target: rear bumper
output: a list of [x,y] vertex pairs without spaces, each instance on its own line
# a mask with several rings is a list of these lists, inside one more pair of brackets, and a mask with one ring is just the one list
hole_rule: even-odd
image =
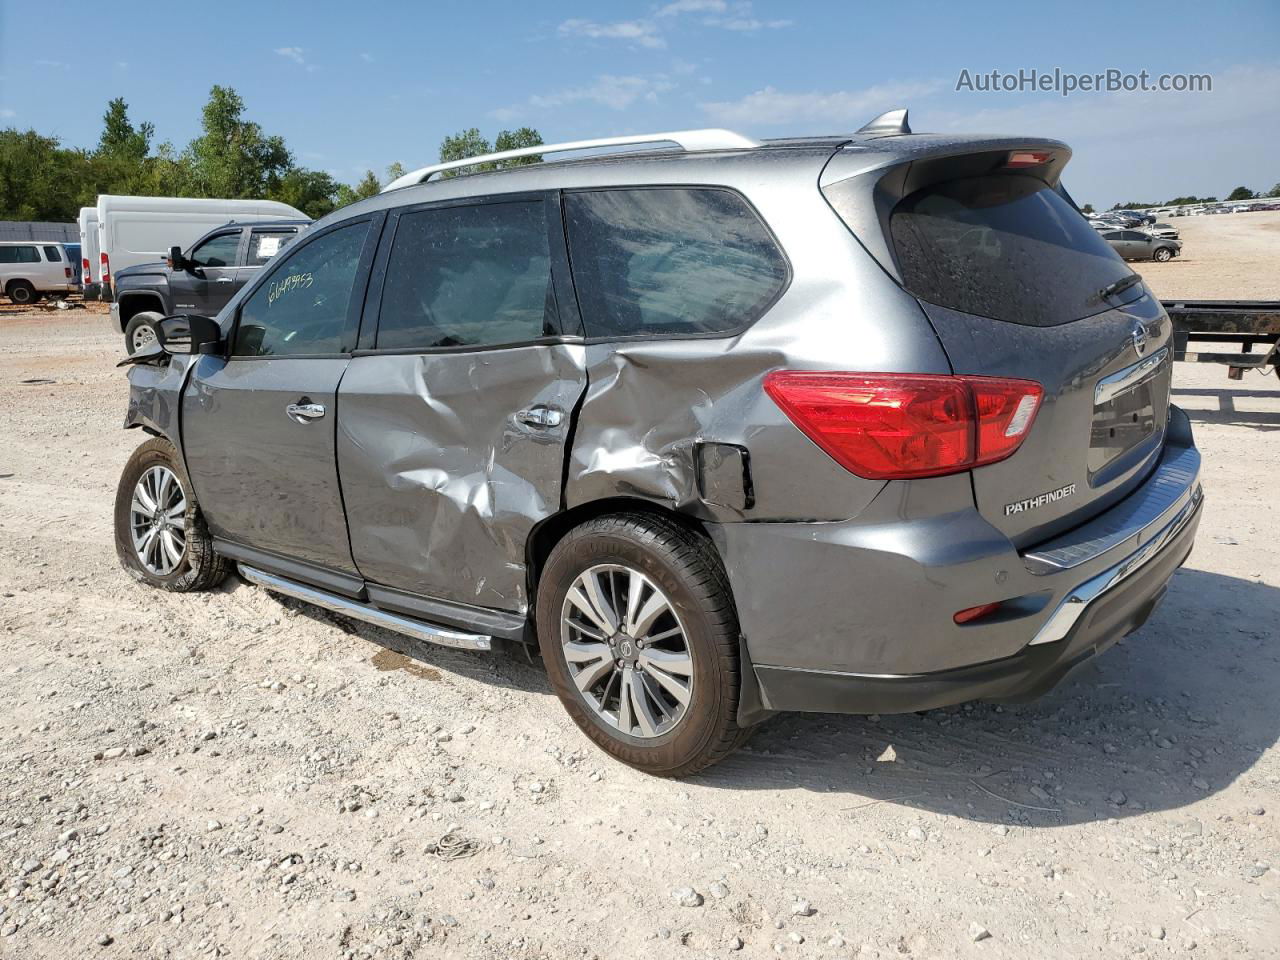
[[[761,705],[768,710],[868,713],[910,712],[976,699],[1023,699],[1045,693],[1075,667],[1142,625],[1163,595],[1170,578],[1191,552],[1202,511],[1200,461],[1185,414],[1173,407],[1162,458],[1144,483],[1124,500],[1076,530],[1021,554],[971,510],[884,523],[726,524],[715,532],[733,587],[747,650],[759,684]],[[951,618],[957,610],[997,600],[1005,605],[988,619],[957,626]]]
[[[1000,660],[936,673],[880,676],[767,666],[756,666],[763,707],[779,711],[898,713],[932,709],[977,699],[998,700],[1028,700],[1044,694],[1077,667],[1143,625],[1163,597],[1170,578],[1191,553],[1201,514],[1203,497],[1199,496],[1150,556],[1134,556],[1080,586],[1050,619],[1057,639],[1038,637],[1021,652]],[[1093,589],[1108,582],[1106,589]]]

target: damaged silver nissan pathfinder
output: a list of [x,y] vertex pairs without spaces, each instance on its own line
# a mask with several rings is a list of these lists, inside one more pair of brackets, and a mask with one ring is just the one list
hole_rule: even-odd
[[[899,110],[849,136],[758,142],[722,129],[546,146],[427,167],[316,223],[214,318],[174,316],[161,323],[160,343],[131,357],[128,425],[152,434],[125,467],[114,511],[119,558],[136,579],[171,591],[211,588],[233,568],[261,587],[439,644],[484,651],[500,643],[537,645],[558,696],[581,729],[614,758],[659,775],[685,775],[723,758],[772,711],[904,712],[968,701],[1033,697],[1144,622],[1191,549],[1201,512],[1200,461],[1185,414],[1170,404],[1171,324],[1158,301],[1078,212],[1058,183],[1070,149],[1044,138],[914,135]],[[574,158],[493,169],[504,161],[575,150]]]

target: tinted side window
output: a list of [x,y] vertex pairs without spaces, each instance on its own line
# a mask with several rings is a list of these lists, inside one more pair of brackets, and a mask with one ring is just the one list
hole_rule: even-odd
[[61,262],[62,260],[58,247],[51,245],[45,245],[43,249],[47,262]]
[[527,342],[557,332],[547,220],[542,200],[445,207],[401,215],[389,257],[376,345],[377,349],[423,349]]
[[35,246],[8,246],[0,248],[0,263],[40,263],[40,256]]
[[227,267],[236,265],[236,257],[240,239],[239,230],[214,236],[205,241],[193,250],[188,260],[195,266],[208,267]]
[[332,231],[299,248],[283,261],[243,304],[232,350],[234,356],[276,356],[338,353],[349,347],[348,324],[352,293],[369,226],[368,222],[359,222]]
[[261,266],[273,257],[291,240],[297,235],[295,230],[255,230],[252,232],[246,263],[251,266]]
[[785,285],[787,270],[784,258],[760,220],[739,196],[727,190],[711,188],[655,188],[573,193],[565,197],[572,268],[588,337],[716,334],[736,330],[755,319]]

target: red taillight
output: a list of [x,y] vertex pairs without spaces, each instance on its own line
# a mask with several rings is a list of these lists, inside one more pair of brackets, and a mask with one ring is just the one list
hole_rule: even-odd
[[1002,602],[995,602],[964,609],[955,613],[952,620],[957,624],[961,625],[984,618],[996,612],[1002,606]]
[[1033,381],[967,376],[897,374],[827,373],[774,371],[765,377],[764,389],[796,426],[841,465],[857,475],[873,479],[905,479],[954,473],[1007,458],[1015,451],[1029,431],[1044,391]]
[[1043,151],[1015,151],[1010,153],[1005,166],[1012,168],[1023,168],[1042,165],[1050,160],[1052,153]]
[[86,278],[90,277],[91,265],[88,258],[82,258],[82,275]]
[[100,254],[101,274],[100,280],[104,283],[110,283],[110,277],[109,258],[107,253],[103,252]]

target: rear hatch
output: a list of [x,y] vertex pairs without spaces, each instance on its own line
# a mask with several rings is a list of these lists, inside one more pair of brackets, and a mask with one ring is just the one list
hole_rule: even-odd
[[956,374],[1030,379],[1043,385],[1044,400],[1026,440],[1009,459],[972,470],[975,501],[982,515],[1021,548],[1090,519],[1128,494],[1150,472],[1163,443],[1171,379],[1170,323],[1159,303],[1067,199],[1057,180],[1070,152],[1058,142],[1019,142],[994,151],[989,140],[970,153],[958,152],[956,140],[940,140],[935,156],[929,138],[903,137],[902,141],[923,140],[905,161],[836,181],[824,176],[823,191],[839,214],[900,284],[923,304]]

